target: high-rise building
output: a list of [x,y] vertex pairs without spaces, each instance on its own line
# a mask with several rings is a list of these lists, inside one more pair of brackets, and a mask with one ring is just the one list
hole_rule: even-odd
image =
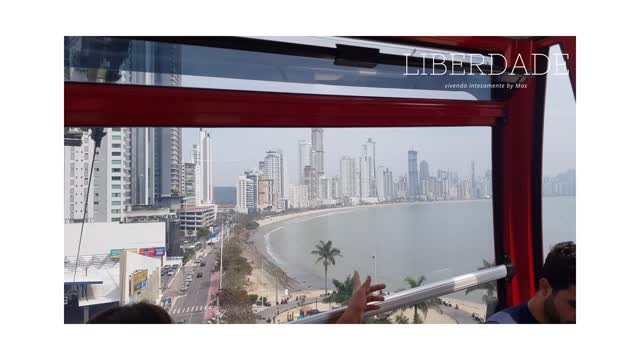
[[298,184],[300,185],[304,184],[304,168],[307,166],[312,166],[312,144],[311,144],[305,140],[298,140],[298,168],[299,172],[298,177]]
[[203,182],[201,157],[200,148],[197,143],[192,146],[191,159],[194,166],[193,168],[194,170],[193,174],[194,176],[194,200],[196,205],[201,205],[203,202]]
[[196,206],[196,171],[194,163],[187,162],[183,162],[182,167],[182,179],[181,181],[183,198],[181,204],[181,209],[192,208]]
[[400,176],[398,180],[397,187],[397,197],[402,199],[406,199],[408,195],[408,188],[407,177],[405,176]]
[[213,145],[210,133],[200,128],[199,136],[199,140],[198,144],[200,149],[201,162],[202,192],[202,204],[205,205],[214,204],[213,188],[214,190],[213,177],[214,172],[213,165]]
[[366,158],[367,167],[362,169],[362,177],[368,179],[368,190],[363,197],[376,197],[377,195],[376,176],[377,178],[376,169],[376,158],[375,143],[372,138],[368,138],[367,142],[363,146],[363,157]]
[[377,196],[380,201],[391,200],[387,198],[385,196],[384,173],[385,169],[384,166],[378,166],[376,173],[376,190]]
[[131,140],[131,172],[132,174],[131,191],[132,204],[139,205],[153,205],[155,202],[155,163],[154,159],[155,155],[155,128],[146,127],[136,128],[130,128]]
[[186,162],[182,164],[183,169],[183,177],[182,181],[183,189],[183,195],[186,197],[193,197],[195,200],[196,192],[196,178],[195,163]]
[[312,161],[312,166],[316,169],[316,173],[320,176],[324,175],[325,172],[324,163],[323,134],[323,128],[312,128],[312,148],[313,152]]
[[258,178],[258,201],[257,205],[258,209],[262,210],[270,206],[273,206],[273,200],[274,192],[273,179],[269,179],[266,175],[260,175]]
[[251,182],[247,188],[248,193],[247,194],[247,206],[250,212],[254,212],[257,208],[259,196],[258,189],[259,191],[259,180],[260,174],[254,169],[249,171],[245,171],[245,175],[247,179],[251,180]]
[[487,170],[485,174],[485,182],[484,180],[485,189],[484,193],[485,197],[491,198],[492,196],[492,175],[491,170]]
[[367,156],[363,156],[358,160],[360,160],[359,164],[360,174],[360,189],[359,193],[361,198],[366,198],[370,196],[370,180],[369,176],[370,160]]
[[[94,167],[94,188],[93,192],[94,218],[96,222],[118,222],[123,220],[126,207],[131,201],[131,170],[130,165],[131,153],[129,128],[105,128],[106,133],[96,153],[96,159]],[[178,178],[182,169],[178,169]]]
[[332,179],[332,198],[335,199],[340,199],[342,196],[340,186],[340,177],[338,176],[334,176]]
[[320,189],[319,194],[319,198],[322,200],[328,200],[332,199],[332,179],[327,177],[323,175],[319,179],[319,185]]
[[320,199],[320,191],[319,178],[314,167],[310,166],[306,166],[304,169],[304,181],[303,185],[307,186],[308,197],[310,205],[313,206],[316,204],[316,200]]
[[408,198],[415,198],[418,193],[418,182],[417,159],[417,151],[411,150],[408,153]]
[[475,161],[472,161],[471,164],[471,198],[477,198],[477,186],[475,174]]
[[289,187],[289,198],[291,208],[309,208],[309,203],[307,191],[307,185],[298,185]]
[[362,190],[361,183],[361,165],[359,160],[354,160],[354,192],[353,196],[361,199],[362,197],[361,188]]
[[393,184],[394,184],[393,179],[392,173],[390,169],[386,168],[383,173],[384,192],[384,196],[385,200],[392,200],[396,197]]
[[192,155],[192,161],[195,165],[195,184],[196,192],[195,197],[197,206],[213,204],[213,149],[211,138],[208,132],[201,129],[200,130],[197,144],[193,144]]
[[425,180],[427,180],[429,177],[429,166],[427,161],[423,160],[420,162],[419,179],[420,181]]
[[286,159],[282,150],[278,149],[279,150],[270,150],[266,152],[265,162],[265,169],[264,173],[267,177],[269,179],[273,180],[274,195],[273,198],[273,206],[276,208],[286,208],[286,201],[288,189],[287,178]]
[[355,196],[356,191],[355,190],[356,186],[357,186],[355,178],[355,159],[347,156],[343,156],[340,161],[340,192],[342,197],[350,197]]
[[250,208],[255,208],[255,198],[253,197],[255,192],[255,186],[252,180],[248,179],[245,175],[241,175],[238,179],[236,187],[236,211],[243,213],[248,213]]
[[155,174],[155,191],[156,199],[181,196],[181,172],[182,154],[181,150],[182,146],[182,132],[181,128],[174,127],[172,128],[155,128],[155,162],[154,166]]
[[286,158],[282,149],[278,149],[277,151],[280,157],[280,162],[281,166],[280,168],[281,184],[280,190],[281,198],[279,206],[283,209],[287,209],[288,189],[289,185],[288,172],[288,163]]
[[90,137],[90,132],[84,131],[82,137],[82,141],[80,146],[64,146],[64,196],[65,222],[82,222],[85,208],[85,201],[87,201],[87,212],[85,222],[93,222],[94,218],[94,191],[97,171],[94,166],[94,175],[89,185],[89,176],[95,143]]

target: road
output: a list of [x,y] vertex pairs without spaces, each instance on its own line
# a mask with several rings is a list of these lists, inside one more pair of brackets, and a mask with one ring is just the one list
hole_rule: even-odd
[[[205,317],[207,313],[207,305],[209,301],[209,294],[212,286],[216,292],[218,284],[212,283],[212,271],[217,261],[216,257],[217,251],[214,249],[204,256],[205,266],[194,265],[182,267],[176,279],[172,282],[171,286],[163,295],[163,300],[168,297],[172,297],[172,306],[169,312],[176,323],[200,324],[206,321]],[[180,289],[184,286],[188,273],[193,273],[192,281],[186,292],[182,293]],[[198,278],[196,275],[201,271],[202,277]]]

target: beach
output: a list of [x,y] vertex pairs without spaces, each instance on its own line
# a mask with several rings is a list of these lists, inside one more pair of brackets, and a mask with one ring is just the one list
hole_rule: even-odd
[[[358,211],[365,211],[372,208],[420,206],[429,204],[469,202],[482,200],[462,200],[456,201],[374,204],[363,206],[355,206],[321,209],[276,216],[256,221],[261,225],[257,231],[252,231],[247,249],[243,255],[249,260],[253,267],[253,271],[248,280],[247,293],[267,297],[269,302],[274,306],[276,295],[276,282],[278,299],[280,300],[285,297],[285,288],[292,300],[297,296],[305,295],[309,298],[315,297],[324,293],[324,289],[319,289],[317,285],[312,287],[302,279],[294,279],[290,273],[296,273],[296,269],[289,269],[279,257],[281,255],[273,251],[269,243],[269,236],[271,232],[276,231],[287,223],[298,223],[320,217],[337,215],[343,213]],[[470,317],[474,313],[485,319],[485,305],[470,301],[457,299],[449,297],[442,297],[451,307],[442,306],[443,313],[431,309],[427,314],[426,323],[436,323],[440,324],[453,323],[478,323]],[[337,306],[337,304],[329,304],[318,301],[318,311],[325,311]],[[275,318],[282,323],[287,323],[287,311],[284,311]],[[413,320],[413,309],[404,311],[404,315],[408,317],[410,324]],[[402,310],[395,310],[390,319],[403,312]],[[262,308],[255,308],[254,312],[260,313],[265,310]],[[300,308],[287,310],[298,313]],[[329,292],[334,288],[329,280]],[[315,302],[307,306],[316,309]],[[454,309],[457,304],[458,310]]]

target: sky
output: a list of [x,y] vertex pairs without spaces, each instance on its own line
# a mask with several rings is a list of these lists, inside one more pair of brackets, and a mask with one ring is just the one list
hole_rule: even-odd
[[[476,162],[476,174],[482,175],[491,165],[491,134],[489,127],[450,127],[446,128],[324,128],[325,173],[329,176],[339,175],[339,160],[343,155],[356,157],[362,154],[362,146],[370,136],[376,143],[376,165],[388,167],[393,173],[394,179],[407,173],[408,164],[407,150],[418,151],[418,161],[427,160],[432,175],[438,169],[450,169],[458,172],[459,177],[470,178],[472,160]],[[263,160],[267,150],[281,148],[287,160],[289,183],[297,185],[298,163],[298,140],[311,141],[311,128],[208,128],[214,144],[214,186],[235,186],[238,177],[246,170],[258,167],[258,162]],[[571,168],[575,168],[576,158],[576,134],[575,103],[568,75],[549,75],[547,83],[547,99],[545,105],[545,113],[543,161],[543,174],[552,176]],[[184,128],[183,133],[183,161],[191,161],[191,149],[197,138],[198,129]],[[183,86],[214,87],[220,85],[220,80],[203,77],[191,77],[183,80]],[[550,55],[559,52],[559,47],[553,47]],[[384,89],[392,93],[393,89]]]

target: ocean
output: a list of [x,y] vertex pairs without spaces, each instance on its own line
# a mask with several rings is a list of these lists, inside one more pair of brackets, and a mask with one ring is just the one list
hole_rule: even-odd
[[[367,275],[375,276],[377,282],[384,282],[389,290],[393,291],[407,288],[406,277],[426,276],[428,282],[436,281],[474,271],[483,264],[483,260],[494,262],[492,208],[492,200],[474,200],[403,204],[383,207],[361,207],[340,210],[336,213],[321,213],[267,225],[260,228],[260,234],[264,234],[267,252],[283,270],[309,288],[324,288],[324,268],[310,252],[320,240],[333,242],[333,246],[340,249],[342,256],[337,258],[335,266],[330,266],[328,272],[328,287],[332,287],[331,279],[344,280],[349,273],[358,270],[363,277]],[[575,197],[544,197],[543,202],[543,231],[545,255],[553,244],[567,240],[575,241],[576,226],[575,213]],[[477,291],[466,296],[461,292],[449,296],[481,303],[483,292]]]

